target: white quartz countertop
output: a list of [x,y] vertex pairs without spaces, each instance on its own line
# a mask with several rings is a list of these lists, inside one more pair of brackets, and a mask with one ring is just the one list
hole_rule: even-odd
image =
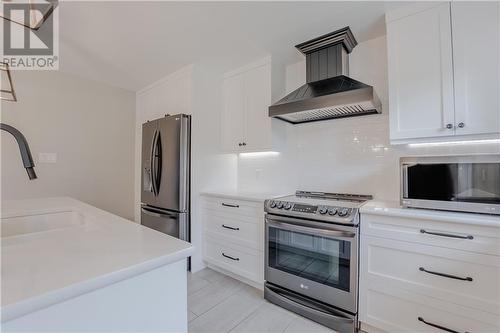
[[500,227],[500,215],[494,215],[445,211],[411,208],[404,208],[400,206],[399,202],[387,201],[370,201],[363,205],[360,210],[361,214],[366,214],[392,216],[408,218],[414,218],[428,220],[459,223],[488,226]]
[[233,189],[226,190],[222,189],[220,190],[210,190],[204,191],[199,194],[207,196],[213,196],[232,199],[237,199],[250,201],[261,202],[265,201],[267,199],[271,199],[283,196],[289,195],[292,193],[261,192],[257,192],[241,190],[231,190]]
[[[64,197],[9,201],[2,202],[1,221],[2,228],[1,261],[2,322],[13,319],[26,314],[151,270],[187,258],[195,251],[191,244],[153,230],[71,198]],[[16,224],[27,220],[32,221],[30,226],[40,226],[41,230],[27,232],[16,230]],[[44,230],[42,226],[46,222],[53,226],[55,220],[54,216],[58,216],[58,224],[49,230]]]

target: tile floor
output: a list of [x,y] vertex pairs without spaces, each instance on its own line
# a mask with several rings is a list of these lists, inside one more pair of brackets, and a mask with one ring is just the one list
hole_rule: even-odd
[[259,333],[270,332],[303,333],[335,333],[332,330],[277,306],[264,300],[262,291],[251,287],[234,279],[207,268],[194,274],[188,273],[188,309],[189,333],[219,333],[230,332],[234,333],[251,332]]

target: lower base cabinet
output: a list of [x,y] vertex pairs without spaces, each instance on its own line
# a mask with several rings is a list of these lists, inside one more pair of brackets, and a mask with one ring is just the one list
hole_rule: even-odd
[[[389,292],[385,293],[380,288],[370,288],[365,291],[366,302],[363,314],[360,320],[372,326],[388,332],[455,332],[460,333],[471,332],[494,333],[499,332],[499,326],[494,324],[498,320],[497,316],[450,303],[436,301],[430,302],[416,294],[394,288]],[[416,298],[420,298],[421,302],[415,301]]]
[[[495,227],[462,224],[449,222],[403,218],[399,217],[361,214],[360,266],[360,285],[359,318],[363,325],[374,328],[373,331],[392,332],[467,332],[496,333],[500,332],[500,257],[497,252],[500,247],[500,231]],[[446,237],[447,234],[471,234],[470,238],[463,239]],[[436,231],[435,235],[429,235],[421,232],[422,229]]]
[[1,323],[1,332],[5,333],[34,332],[54,333],[117,332],[188,332],[186,259],[177,262],[165,265],[77,296],[48,306],[20,317],[5,321]]
[[205,239],[204,256],[204,260],[208,263],[216,266],[242,277],[257,283],[263,283],[263,276],[262,253],[255,250],[234,245],[235,244],[228,244],[209,237]]
[[203,261],[212,268],[219,270],[255,287],[262,289],[264,281],[264,255],[263,251],[264,233],[264,210],[263,201],[253,201],[237,198],[219,197],[212,195],[204,195],[202,202],[203,226]]

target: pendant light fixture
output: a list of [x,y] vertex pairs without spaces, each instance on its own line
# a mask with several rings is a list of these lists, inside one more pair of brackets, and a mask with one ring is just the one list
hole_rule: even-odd
[[2,4],[3,5],[13,4],[26,5],[30,7],[29,14],[29,18],[21,17],[14,17],[6,16],[4,10],[4,6],[0,10],[0,17],[33,30],[38,30],[42,25],[48,18],[52,13],[58,4],[58,0],[26,0],[18,1],[14,2],[9,0],[1,0]]
[[17,99],[13,85],[12,80],[11,74],[9,69],[9,65],[6,63],[0,62],[0,71],[1,79],[0,92],[1,92],[0,96],[0,100],[11,101],[15,102],[18,100]]

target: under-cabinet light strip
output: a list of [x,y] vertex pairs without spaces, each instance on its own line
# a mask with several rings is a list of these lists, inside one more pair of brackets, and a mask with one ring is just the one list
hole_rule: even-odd
[[432,146],[436,146],[457,145],[464,145],[485,144],[493,144],[497,143],[500,144],[500,139],[486,139],[482,140],[476,140],[456,141],[438,142],[416,143],[412,143],[407,145],[410,147],[417,147]]
[[267,151],[265,152],[257,152],[243,153],[239,153],[239,156],[242,157],[264,157],[277,156],[281,153],[272,151]]

